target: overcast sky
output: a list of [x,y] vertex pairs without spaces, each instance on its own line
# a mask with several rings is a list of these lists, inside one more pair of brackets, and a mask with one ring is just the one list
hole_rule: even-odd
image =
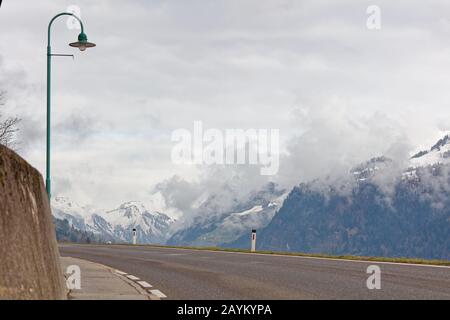
[[[382,153],[400,157],[431,145],[445,132],[450,131],[450,2],[443,0],[350,1],[296,0],[215,0],[93,1],[5,0],[0,10],[0,89],[8,91],[5,112],[23,117],[20,154],[43,173],[45,160],[45,116],[46,28],[51,17],[71,5],[79,6],[89,40],[98,43],[96,48],[79,53],[66,45],[76,39],[77,31],[68,29],[65,17],[54,24],[52,36],[53,53],[75,53],[75,59],[54,57],[53,62],[53,186],[55,195],[65,195],[81,203],[112,208],[127,200],[147,200],[156,186],[169,186],[173,176],[195,183],[197,188],[219,179],[227,179],[227,172],[236,168],[216,168],[222,175],[206,167],[178,166],[171,163],[171,133],[178,128],[192,129],[194,120],[201,120],[206,128],[279,129],[283,150],[279,175],[270,179],[289,186],[342,167],[347,167]],[[381,8],[381,30],[368,30],[366,8],[373,3]],[[250,168],[242,188],[252,188],[266,181]]]

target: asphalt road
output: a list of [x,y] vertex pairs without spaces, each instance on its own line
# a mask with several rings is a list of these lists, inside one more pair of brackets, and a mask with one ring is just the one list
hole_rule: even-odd
[[[97,262],[132,274],[146,281],[163,292],[170,299],[386,299],[450,299],[450,267],[439,267],[369,262],[341,261],[328,259],[207,251],[137,246],[91,245],[60,245],[61,256],[68,256]],[[379,265],[381,272],[381,289],[369,290],[365,284],[370,275],[366,273],[368,265]]]

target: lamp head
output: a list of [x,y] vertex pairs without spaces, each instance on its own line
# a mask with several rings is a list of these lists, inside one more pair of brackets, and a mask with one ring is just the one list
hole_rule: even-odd
[[84,51],[88,48],[91,48],[96,46],[96,44],[92,43],[87,41],[87,38],[86,34],[82,32],[82,33],[79,34],[77,42],[70,43],[69,45],[72,47],[78,48],[80,51]]

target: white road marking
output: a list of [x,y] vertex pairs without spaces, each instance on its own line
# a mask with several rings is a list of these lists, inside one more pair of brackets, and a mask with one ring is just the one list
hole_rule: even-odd
[[153,290],[149,290],[150,293],[159,297],[160,298],[166,298],[168,297],[159,290],[155,290],[157,289]]
[[186,255],[188,254],[180,253],[174,253],[170,254],[166,254],[166,255],[173,256],[181,256]]
[[137,281],[138,284],[142,287],[146,289],[148,288],[152,288],[152,285],[145,281]]
[[139,278],[132,275],[127,275],[127,279],[128,277],[129,279],[134,281],[139,280],[141,280]]
[[422,267],[441,268],[450,269],[450,266],[440,265],[435,265],[414,263],[410,263],[392,262],[372,260],[354,260],[350,259],[330,258],[322,257],[304,256],[300,256],[285,254],[287,255],[279,254],[271,254],[259,253],[245,252],[223,251],[218,250],[198,249],[176,248],[169,247],[165,247],[164,249],[194,251],[201,251],[214,253],[231,254],[252,255],[256,256],[294,258],[300,259],[323,260],[327,260],[339,262],[351,262],[360,263],[379,264],[396,265],[403,266]]
[[116,273],[120,275],[126,275],[128,274],[124,272],[119,270],[115,270],[115,274]]

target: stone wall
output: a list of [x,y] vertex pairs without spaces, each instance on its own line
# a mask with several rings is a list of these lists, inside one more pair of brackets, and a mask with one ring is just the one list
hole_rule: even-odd
[[65,293],[63,277],[60,264],[59,255],[49,203],[41,174],[15,153],[7,148],[0,145],[0,299],[65,299]]

